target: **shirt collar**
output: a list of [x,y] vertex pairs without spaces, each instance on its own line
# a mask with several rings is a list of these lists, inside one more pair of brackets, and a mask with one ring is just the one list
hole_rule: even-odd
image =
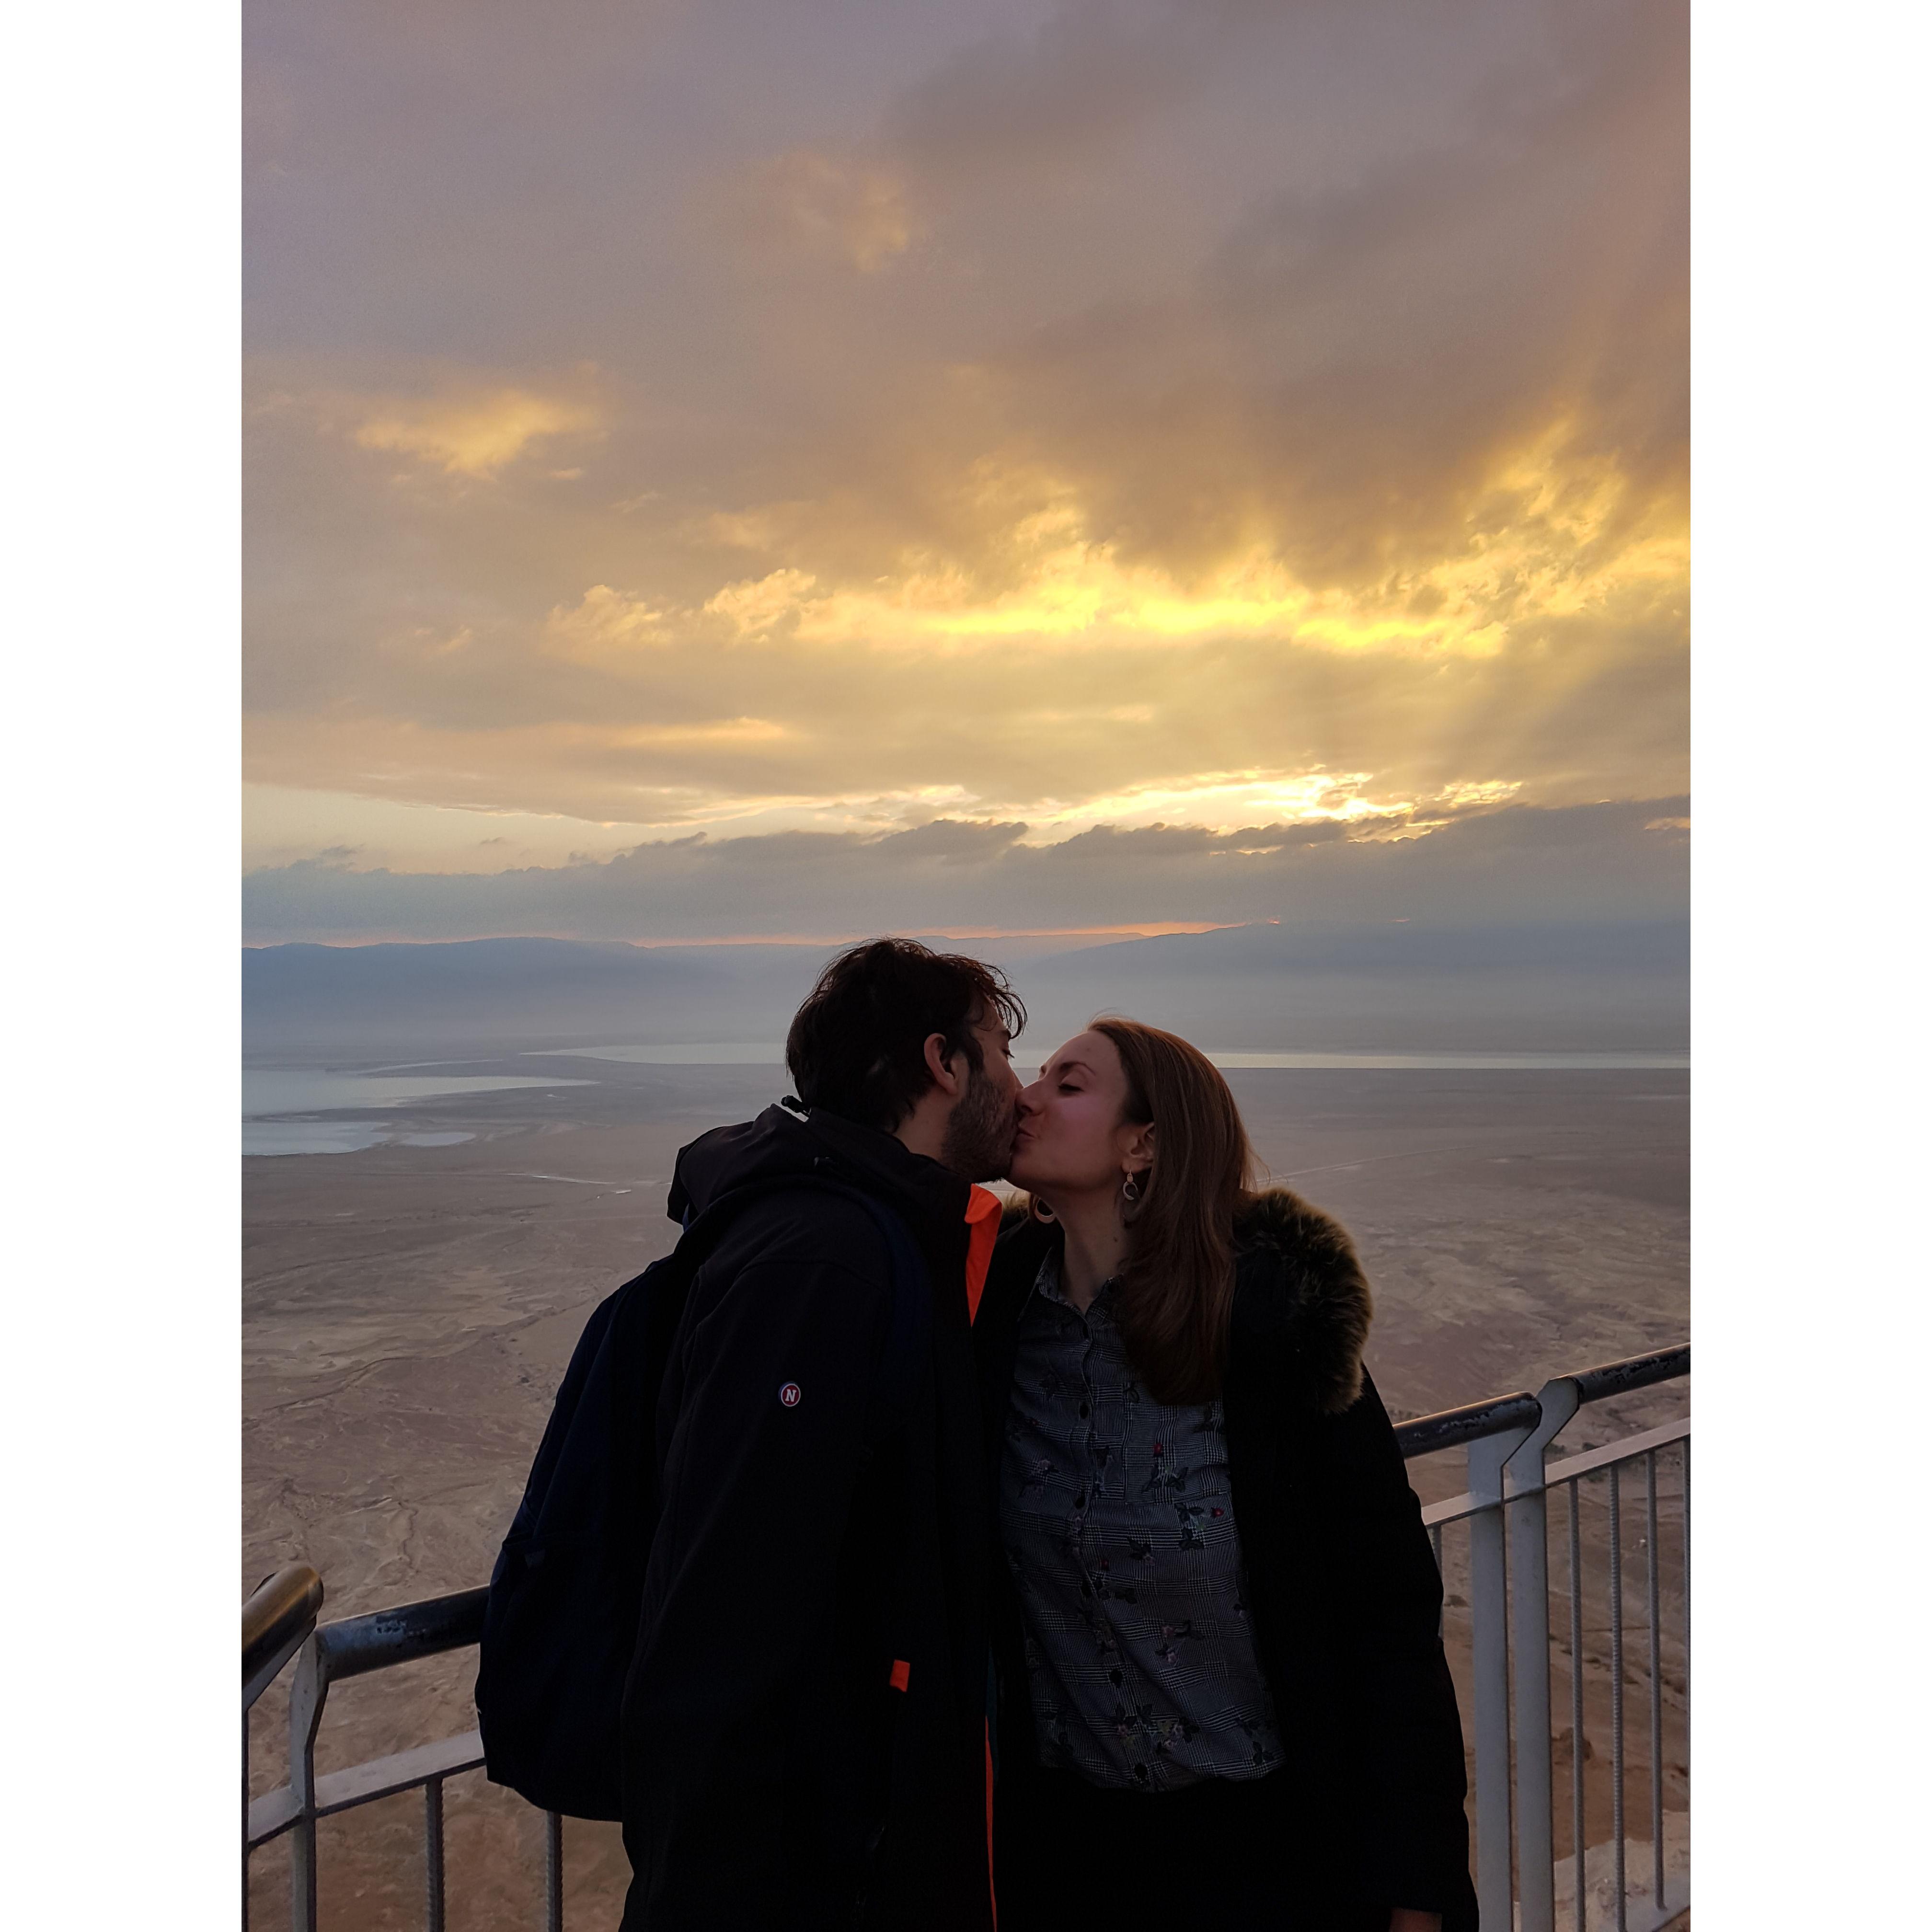
[[[1060,1275],[1060,1251],[1057,1245],[1046,1252],[1034,1279],[1034,1292],[1042,1298],[1070,1310],[1072,1306],[1061,1286]],[[1089,1306],[1089,1314],[1104,1300],[1110,1301],[1118,1277],[1111,1276],[1102,1282]]]

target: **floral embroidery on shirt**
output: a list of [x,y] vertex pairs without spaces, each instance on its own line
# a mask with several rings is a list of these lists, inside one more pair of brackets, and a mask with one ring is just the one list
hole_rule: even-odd
[[1244,1598],[1221,1405],[1162,1406],[1138,1388],[1113,1319],[1111,1284],[1104,1286],[1083,1316],[1064,1300],[1050,1258],[1022,1314],[1002,1482],[1001,1531],[1021,1600],[1031,1701],[1042,1759],[1107,1786],[1165,1789],[1208,1778],[1253,1778],[1281,1762],[1276,1720],[1256,1654]]

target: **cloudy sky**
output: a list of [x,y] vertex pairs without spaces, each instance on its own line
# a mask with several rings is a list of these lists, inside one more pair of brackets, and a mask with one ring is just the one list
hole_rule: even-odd
[[1174,927],[1248,920],[1660,918],[1682,912],[1688,816],[1688,18],[1654,0],[251,0],[248,15],[247,902],[253,940],[549,932],[643,938],[842,934],[884,928]]

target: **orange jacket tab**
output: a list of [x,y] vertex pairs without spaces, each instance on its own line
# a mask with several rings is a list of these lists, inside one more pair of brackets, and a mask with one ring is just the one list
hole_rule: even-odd
[[1001,1198],[987,1189],[976,1185],[972,1187],[965,1215],[969,1229],[969,1243],[966,1270],[966,1288],[970,1322],[975,1318],[986,1283],[1004,1210]]
[[985,1778],[986,1802],[986,1819],[990,1903],[993,1924],[997,1932],[998,1920],[996,1877],[993,1869],[994,1808],[994,1769],[990,1748],[990,1720],[985,1731]]
[[892,1666],[890,1678],[890,1688],[902,1692],[907,1691],[909,1685],[910,1664],[907,1660],[895,1660]]

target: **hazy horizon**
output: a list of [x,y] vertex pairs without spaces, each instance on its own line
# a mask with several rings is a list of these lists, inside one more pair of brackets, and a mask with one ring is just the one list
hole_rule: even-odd
[[[1363,1055],[1583,1056],[1583,1065],[1605,1054],[1680,1057],[1688,1049],[1688,929],[1660,924],[1448,931],[1405,926],[1312,933],[1269,924],[1096,944],[1080,938],[1060,950],[1036,934],[1013,953],[994,938],[958,944],[1003,967],[1028,1006],[1021,1055],[1046,1052],[1100,1010],[1117,1011],[1174,1030],[1217,1054]],[[304,944],[247,950],[243,960],[244,1053],[256,1063],[272,1057],[392,1059],[609,1047],[777,1043],[833,946],[634,946],[620,943],[515,938],[339,948]]]

